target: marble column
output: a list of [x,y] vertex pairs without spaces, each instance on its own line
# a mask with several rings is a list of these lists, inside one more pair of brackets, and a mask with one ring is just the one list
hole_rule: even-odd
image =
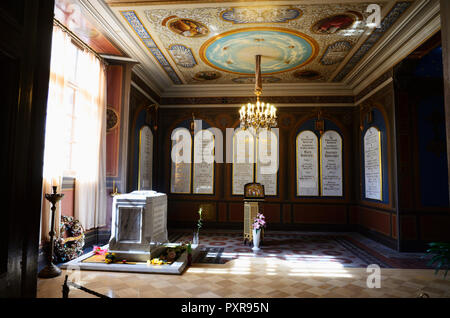
[[449,192],[450,190],[450,0],[440,0],[441,31],[442,46],[443,58],[443,72],[444,86],[445,108],[446,129],[447,151],[448,170],[449,176]]

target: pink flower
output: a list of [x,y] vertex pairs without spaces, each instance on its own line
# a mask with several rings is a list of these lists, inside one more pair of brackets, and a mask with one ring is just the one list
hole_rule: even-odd
[[95,255],[105,255],[107,253],[107,249],[106,248],[104,249],[99,246],[93,246],[93,250]]
[[258,213],[254,219],[254,221],[252,225],[253,227],[253,229],[257,229],[257,230],[262,228],[266,226],[265,216],[263,214],[259,213]]

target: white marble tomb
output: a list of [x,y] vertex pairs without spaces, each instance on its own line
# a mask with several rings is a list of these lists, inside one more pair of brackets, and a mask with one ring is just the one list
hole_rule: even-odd
[[109,243],[109,251],[115,253],[120,257],[131,259],[146,261],[150,255],[150,243],[154,242],[163,243],[168,242],[167,226],[167,195],[149,190],[135,191],[130,193],[118,195],[114,197],[112,209],[112,218],[111,237]]
[[[112,221],[111,236],[109,244],[102,247],[115,254],[118,260],[125,259],[127,263],[113,263],[109,264],[85,261],[94,255],[94,250],[60,266],[68,270],[72,269],[109,271],[132,272],[167,274],[182,274],[187,265],[187,250],[174,263],[162,265],[151,265],[146,262],[153,257],[158,257],[160,252],[166,247],[175,247],[180,243],[168,243],[167,222],[167,194],[148,191],[135,191],[131,193],[118,195],[114,197],[112,209]],[[193,258],[197,256],[197,245],[192,245]],[[151,256],[150,251],[151,244],[153,247]],[[161,246],[156,243],[167,243]]]

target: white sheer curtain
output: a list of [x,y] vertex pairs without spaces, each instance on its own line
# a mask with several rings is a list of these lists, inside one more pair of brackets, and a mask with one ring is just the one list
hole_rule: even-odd
[[75,110],[76,121],[74,130],[75,134],[75,142],[72,147],[73,168],[76,172],[75,191],[75,203],[74,208],[75,216],[86,229],[104,226],[106,222],[106,162],[105,158],[106,130],[106,74],[104,66],[94,54],[84,51],[78,57],[77,81],[80,85],[76,101]]
[[[79,51],[76,72],[76,93],[73,88],[75,59],[73,53],[74,48],[69,35],[55,25],[53,32],[51,66],[47,112],[43,178],[43,193],[51,193],[51,185],[58,185],[58,191],[61,191],[62,178],[67,168],[67,160],[72,160],[71,169],[76,181],[75,186],[75,217],[81,222],[85,229],[100,227],[106,224],[106,180],[105,176],[106,114],[106,78],[104,66],[100,60],[92,53],[85,51]],[[41,236],[44,240],[48,239],[51,218],[49,202],[43,199]],[[55,228],[58,235],[61,211],[58,206],[55,218]],[[72,127],[73,143],[69,146],[67,140],[68,127]],[[68,116],[68,111],[73,108],[73,116]],[[75,101],[75,106],[69,103]]]
[[[66,119],[66,110],[63,106],[67,98],[68,90],[66,89],[69,78],[69,70],[70,66],[65,62],[66,57],[69,56],[71,41],[70,37],[58,27],[54,26],[53,31],[52,46],[51,65],[47,109],[43,175],[43,193],[52,193],[52,185],[58,186],[58,191],[61,191],[62,178],[64,170],[66,166],[67,148],[63,146],[66,142],[66,138],[63,132],[67,124]],[[51,220],[50,204],[44,197],[42,201],[41,226],[41,239],[48,240]],[[55,215],[55,228],[58,235],[59,232],[59,221],[61,213],[59,201]]]

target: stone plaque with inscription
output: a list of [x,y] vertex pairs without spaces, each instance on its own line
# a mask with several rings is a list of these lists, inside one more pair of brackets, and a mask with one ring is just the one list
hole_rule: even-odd
[[151,129],[147,126],[143,126],[140,131],[139,156],[139,166],[138,189],[141,190],[152,190],[152,180],[153,158],[153,135]]
[[257,142],[257,161],[256,178],[256,182],[264,185],[265,195],[277,195],[277,188],[278,166],[278,147],[279,143],[278,140],[278,136],[272,131],[263,131],[258,135]]
[[324,132],[321,138],[321,192],[322,196],[343,196],[342,164],[342,139],[338,132],[331,130]]
[[370,127],[366,132],[364,136],[364,160],[365,182],[365,197],[371,199],[382,200],[382,176],[381,153],[381,148],[380,131],[374,127]]
[[233,138],[233,154],[232,177],[232,195],[244,195],[244,184],[250,183],[254,181],[254,137],[248,131],[238,130],[235,134]]
[[311,131],[302,131],[297,137],[296,145],[297,163],[297,196],[319,196],[319,184],[318,153],[318,139],[315,133]]
[[209,130],[203,130],[196,133],[194,140],[194,159],[193,182],[193,193],[202,194],[214,194],[214,136]]

